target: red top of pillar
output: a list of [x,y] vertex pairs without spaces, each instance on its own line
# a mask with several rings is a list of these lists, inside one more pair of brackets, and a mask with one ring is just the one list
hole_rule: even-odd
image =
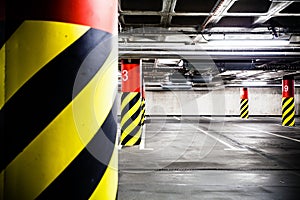
[[242,99],[248,99],[248,89],[246,88],[241,88],[240,93],[241,96],[239,97]]
[[6,15],[7,19],[22,21],[27,20],[36,20],[53,21],[64,22],[83,25],[102,30],[111,33],[115,30],[117,22],[117,0],[44,0],[40,1],[32,0],[21,1],[17,0],[10,0],[5,2],[7,3],[7,10]]
[[121,64],[122,76],[122,92],[141,92],[140,65],[140,60],[138,59],[132,59],[130,60],[122,60]]
[[282,82],[282,97],[287,97],[285,98],[294,97],[294,80],[292,79],[283,79]]

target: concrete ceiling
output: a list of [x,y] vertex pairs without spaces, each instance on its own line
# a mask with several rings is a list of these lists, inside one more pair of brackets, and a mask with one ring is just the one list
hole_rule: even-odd
[[300,79],[300,0],[207,0],[203,1],[187,0],[119,0],[119,52],[120,58],[138,58],[143,60],[143,69],[146,85],[151,86],[177,84],[191,85],[195,88],[210,84],[219,84],[221,80],[224,84],[237,86],[243,82],[267,82],[271,84],[279,84],[284,75],[293,75],[298,83]]

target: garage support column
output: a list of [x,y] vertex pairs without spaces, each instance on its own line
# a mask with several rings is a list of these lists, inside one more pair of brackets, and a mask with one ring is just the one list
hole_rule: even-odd
[[0,73],[1,77],[0,104],[1,161],[0,199],[96,199],[115,200],[117,196],[118,185],[117,140],[116,102],[117,86],[117,43],[112,42],[117,34],[117,10],[118,2],[114,0],[55,0],[33,1],[6,0],[4,8],[1,4],[1,9],[5,8],[5,22],[0,21],[1,31],[5,23],[5,37],[0,42]]
[[141,65],[139,59],[124,59],[121,61],[122,81],[122,85],[121,108],[121,137],[120,141],[122,146],[130,146],[139,145],[141,141],[141,134],[142,130],[141,128],[142,112],[141,81]]
[[248,119],[249,115],[248,104],[248,88],[241,88],[240,91],[240,118],[244,119]]
[[282,82],[282,126],[295,126],[295,111],[294,92],[295,88],[294,83],[294,78],[291,76],[284,76]]
[[142,102],[141,107],[142,111],[140,112],[142,112],[141,125],[143,126],[144,125],[145,117],[145,102],[146,104],[145,99],[145,86],[144,81],[143,79],[142,90]]

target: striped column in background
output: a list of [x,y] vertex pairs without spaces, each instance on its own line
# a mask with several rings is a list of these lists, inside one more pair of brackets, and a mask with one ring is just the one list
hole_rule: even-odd
[[294,78],[289,76],[284,76],[282,82],[282,126],[295,126],[295,109],[294,90]]
[[244,119],[248,119],[249,118],[249,114],[248,97],[248,89],[246,88],[241,88],[240,93],[241,93],[240,100],[240,118]]
[[121,137],[120,141],[122,146],[130,146],[139,145],[141,141],[141,134],[142,130],[141,128],[142,110],[141,103],[142,105],[141,88],[141,78],[140,59],[123,59],[121,64],[122,66],[122,85],[121,108]]

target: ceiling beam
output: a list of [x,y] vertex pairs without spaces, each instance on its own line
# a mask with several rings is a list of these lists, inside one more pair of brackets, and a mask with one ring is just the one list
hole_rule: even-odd
[[269,19],[273,17],[281,11],[283,10],[291,4],[294,2],[292,1],[276,2],[273,1],[268,11],[265,15],[258,17],[254,22],[254,24],[262,24],[269,20]]

